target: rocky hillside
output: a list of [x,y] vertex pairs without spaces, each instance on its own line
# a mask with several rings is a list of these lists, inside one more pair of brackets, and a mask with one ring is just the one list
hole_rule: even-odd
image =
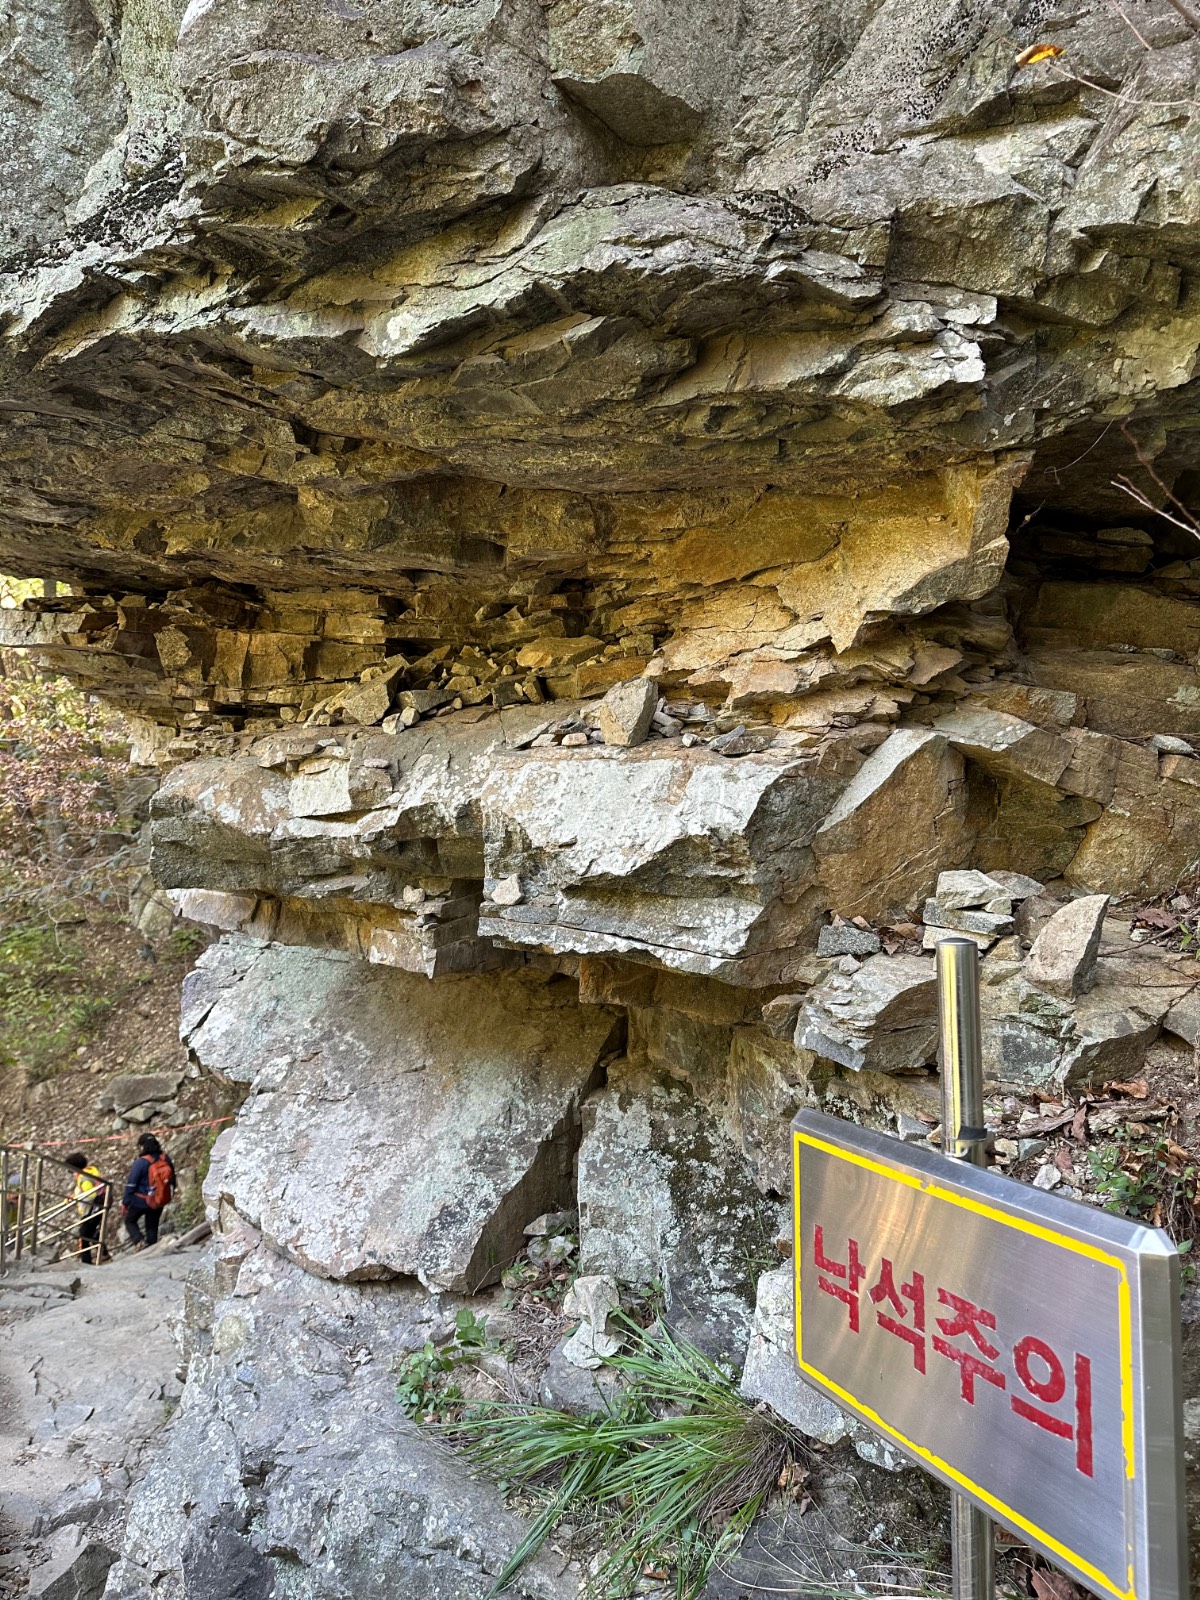
[[[1020,1176],[1159,1221],[1185,1243],[1196,1233],[1197,876],[1200,872],[1200,188],[1200,20],[1183,0],[1024,5],[578,0],[263,0],[108,8],[55,0],[14,14],[0,51],[30,89],[4,102],[0,566],[64,586],[0,615],[0,641],[123,708],[162,783],[153,802],[153,872],[182,915],[221,935],[184,986],[182,1033],[192,1060],[247,1097],[209,1178],[218,1241],[187,1302],[189,1378],[156,1475],[134,1507],[108,1600],[422,1595],[483,1600],[519,1533],[505,1511],[390,1411],[393,1370],[454,1338],[454,1313],[524,1263],[546,1217],[571,1212],[580,1324],[607,1338],[598,1284],[740,1366],[747,1389],[827,1446],[848,1424],[793,1384],[778,1267],[790,1115],[813,1105],[926,1141],[937,1120],[932,944],[954,929],[984,950],[986,1058],[998,1160]],[[511,1588],[533,1598],[575,1594],[583,1568],[541,1556]],[[853,1431],[840,1447],[887,1469],[904,1465]],[[557,1343],[521,1379],[562,1369]],[[1005,1581],[1031,1593],[1028,1554]]]

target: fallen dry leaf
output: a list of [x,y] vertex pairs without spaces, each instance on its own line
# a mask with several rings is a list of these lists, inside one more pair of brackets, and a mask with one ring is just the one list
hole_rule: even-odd
[[1133,921],[1134,925],[1146,926],[1166,930],[1171,930],[1178,926],[1180,920],[1178,916],[1159,907],[1147,907],[1134,914]]
[[1111,1092],[1131,1098],[1138,1099],[1146,1099],[1150,1095],[1146,1079],[1136,1079],[1124,1082],[1116,1081],[1107,1086]]
[[1017,70],[1048,60],[1061,56],[1064,52],[1064,47],[1050,44],[1040,43],[1028,47],[1016,56],[1014,65]]
[[1037,1600],[1088,1600],[1085,1592],[1066,1576],[1046,1570],[1032,1572],[1032,1583]]

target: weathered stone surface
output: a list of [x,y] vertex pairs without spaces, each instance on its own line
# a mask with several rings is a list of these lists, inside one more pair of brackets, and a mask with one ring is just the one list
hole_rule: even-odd
[[486,902],[479,930],[491,937],[556,953],[609,954],[653,959],[669,967],[737,982],[768,981],[781,970],[786,953],[816,931],[817,897],[796,894],[796,881],[812,871],[808,847],[841,783],[835,769],[819,760],[763,754],[729,762],[708,752],[650,743],[627,755],[598,749],[577,752],[531,751],[500,761],[483,794],[488,883],[515,875],[523,888],[521,904],[499,907]]
[[573,983],[535,974],[436,983],[324,953],[260,945],[232,975],[222,955],[207,954],[198,968],[207,1006],[188,1011],[186,1042],[208,1069],[250,1084],[250,1096],[222,1164],[220,1193],[279,1249],[323,1276],[352,1280],[410,1273],[444,1288],[478,1287],[517,1251],[528,1217],[570,1200],[570,1171],[581,1099],[594,1074],[613,1020],[602,1008],[578,1008]]
[[1110,896],[1094,895],[1074,900],[1053,915],[1042,929],[1032,947],[1026,969],[1027,981],[1049,992],[1071,997],[1079,995],[1091,987],[1094,981],[1096,960]]
[[599,713],[599,725],[605,744],[620,747],[633,747],[643,742],[649,730],[652,717],[657,709],[659,696],[657,685],[645,679],[634,679],[611,688],[601,702]]
[[560,1341],[551,1353],[539,1391],[539,1403],[554,1410],[586,1415],[613,1409],[619,1399],[622,1388],[621,1380],[612,1368],[602,1366],[595,1370],[573,1364],[563,1354],[565,1341]]
[[971,869],[964,871],[950,871],[939,875],[935,892],[936,905],[944,912],[985,907],[995,900],[1009,898],[1003,882],[993,876]]
[[920,957],[873,955],[853,975],[831,974],[810,991],[796,1027],[795,1045],[855,1071],[895,1072],[917,1067],[933,1059],[936,1042],[936,976],[933,962]]
[[777,1210],[759,1192],[736,1147],[684,1085],[648,1065],[628,1060],[610,1066],[607,1087],[584,1103],[584,1137],[578,1159],[581,1265],[585,1273],[608,1273],[627,1285],[661,1284],[669,1320],[705,1348],[739,1360],[748,1332],[754,1291],[749,1263],[773,1235]]
[[[209,1202],[232,1238],[254,1216],[277,1246],[325,1273],[422,1272],[430,1284],[465,1282],[545,1204],[568,1201],[574,1119],[615,1021],[628,1055],[586,1110],[583,1244],[633,1283],[659,1277],[710,1342],[733,1352],[749,1295],[728,1252],[787,1191],[787,1118],[811,1103],[919,1138],[935,1099],[931,961],[845,950],[836,976],[815,957],[830,915],[876,926],[885,949],[912,949],[919,914],[989,945],[984,1045],[996,1084],[1045,1092],[1137,1069],[1166,1014],[1190,1032],[1188,986],[1109,951],[1049,993],[1020,949],[1070,892],[1169,898],[1196,873],[1200,817],[1200,563],[1155,504],[1191,505],[1199,466],[1195,87],[1200,42],[1177,7],[1143,6],[1134,32],[1105,5],[953,20],[887,0],[868,14],[762,1],[620,0],[322,10],[271,0],[169,16],[137,5],[80,12],[53,0],[16,14],[0,52],[37,93],[5,100],[0,318],[6,440],[0,467],[0,566],[72,587],[0,612],[0,639],[131,712],[139,755],[170,771],[156,805],[154,869],[191,917],[256,939],[217,946],[188,986],[184,1030],[198,1052],[253,1088],[244,1118],[209,1180]],[[133,1535],[148,1564],[113,1583],[216,1600],[403,1590],[473,1600],[502,1554],[423,1506],[396,1532],[416,1470],[364,1506],[342,1458],[305,1479],[317,1428],[263,1460],[249,1356],[201,1390],[217,1483],[171,1482],[178,1500]],[[643,742],[599,742],[607,693],[653,706]],[[1001,892],[951,906],[938,875],[988,874]],[[1013,67],[1020,48],[1049,36],[1073,66]],[[273,1396],[320,1411],[326,1372],[311,1381]],[[340,1147],[368,1152],[341,1189],[327,1171]],[[493,1504],[447,1486],[442,1499],[486,1519]],[[316,1286],[344,1311],[378,1293]],[[261,1281],[294,1266],[254,1247]],[[221,1361],[242,1335],[222,1317]]]
[[[737,30],[722,7],[696,0],[680,8],[651,0],[622,0],[598,8],[576,0],[556,0],[548,7],[550,66],[554,81],[610,127],[621,138],[632,145],[659,145],[685,139],[697,132],[704,113],[721,94]],[[707,47],[696,51],[695,40],[703,37]]]
[[821,883],[831,905],[845,916],[860,915],[870,919],[902,918],[908,908],[919,905],[929,893],[940,871],[966,858],[971,844],[961,763],[940,736],[917,730],[903,730],[893,733],[864,763],[822,823],[812,842]]
[[850,955],[859,957],[878,953],[882,947],[879,936],[871,930],[858,927],[851,923],[822,926],[818,939],[818,954],[824,956]]
[[[165,1260],[150,1253],[118,1259],[103,1269],[52,1270],[9,1263],[3,1283],[0,1328],[0,1382],[6,1399],[0,1417],[0,1515],[5,1553],[4,1576],[15,1592],[33,1592],[59,1600],[97,1600],[116,1551],[131,1483],[141,1477],[155,1458],[160,1432],[180,1395],[179,1354],[171,1334],[184,1298],[184,1281],[195,1266],[199,1252],[188,1249]],[[130,1340],[136,1329],[139,1361],[130,1367]]]
[[117,1551],[72,1527],[62,1529],[52,1536],[47,1559],[34,1568],[30,1575],[26,1593],[38,1600],[101,1600],[109,1570],[116,1558]]
[[[121,1558],[109,1577],[106,1600],[143,1600],[167,1586],[198,1600],[266,1600],[266,1595],[304,1594],[312,1600],[342,1600],[351,1593],[375,1600],[401,1593],[437,1600],[483,1600],[524,1530],[492,1487],[471,1481],[448,1453],[421,1435],[396,1404],[394,1362],[429,1338],[446,1338],[454,1320],[412,1284],[347,1286],[317,1280],[264,1247],[248,1229],[218,1242],[210,1281],[216,1291],[206,1305],[196,1307],[186,1334],[191,1356],[181,1409],[132,1510]],[[574,1600],[578,1583],[549,1552],[530,1563],[511,1587],[524,1600]]]
[[157,1106],[172,1099],[183,1081],[184,1074],[182,1070],[145,1074],[124,1074],[109,1080],[97,1101],[98,1109],[114,1111],[118,1116],[128,1117],[145,1106]]

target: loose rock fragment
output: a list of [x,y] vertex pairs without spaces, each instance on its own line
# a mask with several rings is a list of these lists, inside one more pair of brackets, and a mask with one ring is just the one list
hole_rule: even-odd
[[605,1359],[616,1354],[624,1342],[623,1334],[607,1331],[611,1315],[619,1306],[619,1293],[615,1279],[608,1274],[590,1274],[577,1277],[563,1300],[563,1315],[580,1318],[578,1327],[562,1348],[563,1359],[571,1365],[588,1371],[598,1369]]
[[1090,895],[1073,901],[1054,914],[1040,932],[1030,952],[1025,974],[1029,982],[1044,990],[1067,997],[1080,995],[1092,986],[1105,915],[1110,899],[1109,895]]
[[800,1016],[795,1037],[795,1045],[856,1071],[898,1072],[932,1061],[937,1040],[935,963],[922,957],[871,955],[852,976],[833,975],[811,990]]
[[881,948],[880,937],[873,930],[860,928],[851,923],[822,926],[818,938],[818,954],[826,956],[848,955],[863,956],[878,953]]

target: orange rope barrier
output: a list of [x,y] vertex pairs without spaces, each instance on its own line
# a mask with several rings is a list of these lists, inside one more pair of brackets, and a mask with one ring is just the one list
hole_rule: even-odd
[[[235,1120],[236,1113],[219,1118],[171,1127],[134,1126],[120,1133],[111,1135],[37,1142],[41,1147],[50,1148],[67,1146],[78,1147],[125,1140],[135,1134],[150,1132],[156,1135],[171,1135],[200,1128],[214,1127]],[[9,1148],[34,1150],[35,1146],[33,1140],[10,1144]]]

